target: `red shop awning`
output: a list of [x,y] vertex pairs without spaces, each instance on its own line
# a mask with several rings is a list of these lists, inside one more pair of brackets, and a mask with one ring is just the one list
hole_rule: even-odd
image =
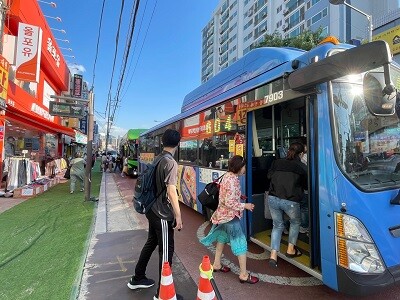
[[55,134],[60,133],[67,135],[71,137],[75,137],[75,131],[71,128],[66,127],[52,122],[48,120],[42,118],[34,114],[18,110],[17,108],[8,105],[6,111],[6,118],[9,118],[19,122],[25,123],[33,127],[43,131]]

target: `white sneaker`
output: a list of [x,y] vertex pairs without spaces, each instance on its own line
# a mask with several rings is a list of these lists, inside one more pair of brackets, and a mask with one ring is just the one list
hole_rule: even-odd
[[73,194],[75,192],[71,191],[70,190],[70,194]]
[[301,227],[300,225],[299,232],[305,234],[303,233],[308,233],[309,229],[307,228]]

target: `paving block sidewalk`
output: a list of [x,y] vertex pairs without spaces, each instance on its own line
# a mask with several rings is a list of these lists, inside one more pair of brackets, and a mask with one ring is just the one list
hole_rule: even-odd
[[[86,257],[77,298],[81,300],[86,299],[152,299],[156,291],[156,287],[132,291],[127,287],[127,283],[132,275],[142,247],[147,239],[147,227],[141,218],[123,199],[111,173],[103,173],[100,194],[94,227]],[[176,291],[186,299],[196,299],[197,286],[178,257],[174,254],[173,269],[173,278]],[[147,269],[147,276],[157,281],[158,275],[158,250],[153,253]]]

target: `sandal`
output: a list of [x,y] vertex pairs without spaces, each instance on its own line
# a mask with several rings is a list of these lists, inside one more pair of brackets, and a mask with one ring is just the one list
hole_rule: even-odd
[[299,248],[296,247],[298,246],[294,246],[295,252],[296,253],[292,254],[286,253],[285,255],[287,256],[285,257],[292,258],[298,257],[302,255],[302,253]]
[[259,278],[251,275],[250,274],[249,272],[248,277],[246,280],[243,280],[239,278],[240,283],[245,283],[254,284],[258,282],[259,282]]
[[274,267],[272,268],[277,268],[277,261],[274,259],[270,258],[268,262],[269,266]]
[[215,272],[219,272],[226,273],[230,272],[231,269],[230,268],[226,266],[223,266],[219,269],[217,269],[213,268],[214,273]]

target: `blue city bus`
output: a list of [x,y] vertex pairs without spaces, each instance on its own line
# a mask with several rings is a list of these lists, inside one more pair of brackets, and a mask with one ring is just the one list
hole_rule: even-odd
[[140,164],[149,163],[162,150],[161,135],[168,127],[181,131],[182,139],[175,157],[179,164],[178,185],[180,200],[200,213],[206,214],[196,197],[208,183],[225,172],[229,158],[236,154],[243,155],[247,161],[246,174],[240,178],[243,192],[256,207],[253,213],[247,212],[241,222],[249,240],[270,251],[272,222],[264,203],[264,197],[269,185],[267,174],[272,162],[277,158],[284,157],[291,142],[305,140],[307,144],[308,192],[308,208],[302,211],[309,220],[309,233],[299,233],[298,246],[304,254],[300,258],[286,258],[287,237],[283,236],[279,257],[312,275],[334,290],[355,295],[369,294],[391,285],[400,280],[400,131],[400,99],[396,89],[400,83],[400,68],[392,61],[388,45],[383,41],[377,41],[356,47],[341,43],[330,37],[309,51],[292,48],[260,48],[252,50],[242,58],[187,95],[183,101],[181,113],[140,134]]

